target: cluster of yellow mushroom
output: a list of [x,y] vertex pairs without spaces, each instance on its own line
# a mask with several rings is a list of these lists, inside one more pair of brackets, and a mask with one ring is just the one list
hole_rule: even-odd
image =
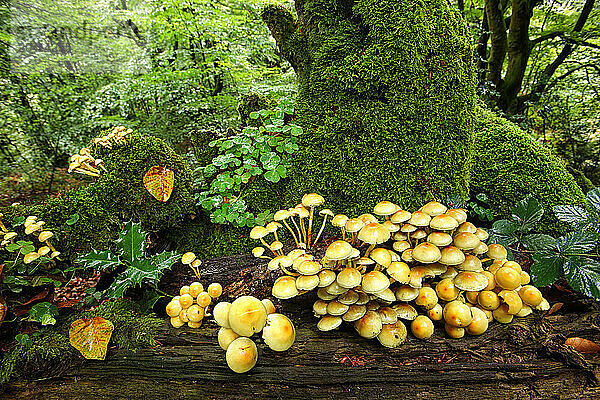
[[94,138],[94,143],[105,147],[111,148],[113,143],[120,145],[124,144],[126,139],[127,135],[131,134],[133,131],[132,129],[128,129],[122,126],[114,127],[112,131],[106,135],[100,137]]
[[106,172],[106,170],[101,159],[97,159],[93,157],[89,148],[85,147],[80,149],[79,153],[75,154],[70,157],[70,163],[68,169],[68,173],[74,172],[94,177],[98,177],[102,171]]
[[180,288],[180,294],[172,298],[166,307],[166,313],[170,318],[170,322],[173,327],[179,328],[186,324],[191,328],[200,328],[204,317],[210,315],[208,309],[212,302],[220,297],[222,293],[222,286],[218,283],[211,283],[204,291],[204,286],[199,282],[195,281],[189,285],[185,285]]
[[[52,259],[58,259],[60,252],[56,250],[50,241],[54,236],[53,232],[47,230],[43,230],[44,221],[40,220],[35,216],[28,216],[24,222],[25,234],[34,236],[41,245],[37,250],[24,254],[23,263],[28,264],[42,257],[46,256]],[[10,243],[14,243],[15,239],[18,235],[16,232],[8,230],[0,219],[0,227],[2,239],[0,243],[1,246],[5,246]],[[3,216],[0,212],[0,218]]]
[[295,341],[295,327],[289,318],[282,314],[276,312],[274,304],[268,299],[260,300],[252,296],[242,296],[231,302],[220,302],[214,307],[213,314],[215,320],[220,327],[218,334],[218,342],[221,348],[226,351],[226,362],[230,369],[237,373],[247,372],[255,366],[258,359],[258,350],[256,345],[250,337],[262,331],[262,337],[269,348],[275,351],[281,352],[289,349]]
[[[313,304],[313,313],[320,319],[317,325],[321,331],[334,330],[344,322],[353,323],[358,334],[366,338],[377,338],[385,346],[398,347],[406,339],[407,329],[402,320],[410,321],[410,327],[416,338],[427,339],[433,334],[434,321],[442,321],[449,336],[455,338],[462,337],[465,333],[477,335],[486,331],[491,320],[507,324],[515,316],[526,316],[534,309],[548,310],[549,305],[538,289],[530,285],[530,277],[516,262],[507,260],[507,250],[499,244],[485,244],[489,233],[467,221],[467,212],[463,209],[450,209],[436,201],[429,202],[418,210],[411,213],[388,201],[382,201],[375,206],[372,214],[364,214],[356,218],[349,218],[343,214],[334,215],[331,224],[341,230],[342,239],[331,243],[321,258],[299,246],[285,254],[281,247],[267,265],[270,270],[280,269],[286,274],[276,279],[271,292],[276,298],[287,299],[316,289],[319,299]],[[255,256],[262,252],[258,248],[253,251]]]
[[201,262],[196,256],[193,252],[187,252],[182,255],[181,260],[182,264],[184,265],[188,265],[192,270],[197,278],[200,279],[200,276],[199,267],[201,264]]
[[[264,226],[257,225],[251,230],[250,237],[259,241],[276,257],[283,254],[281,250],[284,245],[279,240],[277,232],[278,229],[285,227],[294,239],[297,248],[309,249],[317,244],[325,227],[328,216],[333,217],[334,213],[328,209],[324,209],[318,212],[323,218],[321,226],[313,242],[314,211],[316,207],[322,205],[325,201],[323,197],[315,193],[310,193],[303,196],[301,203],[292,208],[279,210],[274,215],[274,221]],[[256,247],[253,252],[256,257],[264,258],[265,247]],[[274,241],[268,245],[264,238],[270,234],[274,234]],[[291,227],[288,221],[292,223],[294,228]],[[297,223],[295,217],[299,218]]]

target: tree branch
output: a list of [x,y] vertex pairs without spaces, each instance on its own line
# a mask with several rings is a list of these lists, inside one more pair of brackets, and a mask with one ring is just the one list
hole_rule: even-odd
[[485,13],[487,17],[487,22],[491,33],[490,38],[491,47],[490,54],[488,61],[488,65],[487,80],[492,82],[499,91],[502,86],[502,82],[501,78],[502,68],[507,50],[507,33],[506,26],[504,22],[504,11],[501,0],[485,0]]

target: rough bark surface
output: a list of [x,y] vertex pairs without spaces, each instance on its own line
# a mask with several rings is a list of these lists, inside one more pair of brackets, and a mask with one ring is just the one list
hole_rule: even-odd
[[[529,317],[507,326],[496,324],[482,336],[453,340],[445,338],[439,328],[429,341],[420,341],[411,337],[398,349],[385,349],[375,340],[362,339],[347,325],[338,331],[323,333],[317,330],[310,309],[312,296],[305,296],[278,304],[278,308],[293,320],[297,329],[297,341],[289,351],[281,353],[270,351],[260,339],[256,339],[260,354],[257,366],[247,374],[234,374],[226,366],[224,353],[217,344],[217,330],[214,322],[208,321],[198,330],[169,328],[166,322],[155,348],[132,353],[109,351],[106,361],[85,361],[79,368],[55,371],[28,381],[19,381],[7,387],[2,399],[107,399],[268,398],[392,398],[398,396],[417,399],[501,398],[506,399],[600,399],[600,390],[594,381],[598,357],[593,355],[584,356],[563,345],[565,337],[578,336],[600,341],[600,306],[577,299],[566,299],[563,307],[553,315]],[[258,296],[266,295],[275,276],[268,275],[266,268],[247,255],[209,260],[204,263],[203,277],[205,282],[219,281],[226,285],[225,296],[253,293]],[[193,280],[188,270],[179,270],[162,289],[173,293],[181,284]]]

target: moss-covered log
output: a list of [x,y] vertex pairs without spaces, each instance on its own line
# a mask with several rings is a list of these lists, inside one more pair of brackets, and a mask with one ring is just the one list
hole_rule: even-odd
[[[169,328],[166,321],[157,339],[160,346],[134,353],[110,349],[107,360],[86,362],[81,367],[57,371],[29,381],[23,380],[9,384],[3,396],[8,399],[79,399],[87,396],[100,399],[243,398],[379,398],[459,399],[472,398],[533,399],[564,399],[599,398],[600,392],[594,381],[597,364],[593,355],[585,357],[563,345],[565,337],[578,336],[600,341],[600,332],[595,328],[600,321],[599,304],[566,298],[564,307],[554,315],[529,317],[509,325],[494,324],[485,335],[454,340],[445,338],[439,330],[429,341],[420,341],[411,337],[398,349],[383,348],[377,341],[361,339],[347,325],[339,331],[324,333],[317,331],[310,307],[313,299],[305,296],[278,304],[279,309],[291,318],[297,327],[297,341],[289,351],[278,353],[271,351],[258,338],[259,358],[257,366],[247,374],[236,375],[227,368],[223,351],[218,347],[216,324],[207,321],[200,330]],[[250,292],[258,296],[266,295],[274,278],[251,257],[238,256],[204,261],[203,282],[221,281],[226,286],[226,296],[236,296]],[[173,294],[179,286],[194,279],[189,271],[182,269],[161,287]]]

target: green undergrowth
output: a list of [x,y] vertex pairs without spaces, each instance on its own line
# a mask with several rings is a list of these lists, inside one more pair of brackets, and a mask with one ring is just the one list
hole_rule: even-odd
[[111,321],[115,325],[109,345],[115,346],[121,350],[129,350],[133,351],[155,345],[154,337],[164,321],[152,315],[146,315],[138,314],[138,306],[131,301],[120,299],[114,301],[106,302],[93,310],[73,313],[59,317],[56,325],[43,328],[34,334],[30,334],[33,344],[29,348],[24,344],[19,343],[5,354],[0,364],[0,384],[6,384],[10,379],[37,377],[52,371],[61,372],[75,365],[76,361],[82,358],[77,350],[72,347],[69,341],[68,331],[72,322],[80,318],[92,318],[98,316]]
[[541,145],[515,124],[485,109],[479,109],[476,129],[477,135],[475,142],[473,169],[471,175],[471,190],[476,193],[485,193],[489,199],[489,203],[500,216],[509,216],[511,207],[518,201],[531,194],[540,201],[544,208],[544,216],[535,230],[549,234],[560,234],[565,232],[566,224],[559,222],[554,215],[552,207],[559,204],[570,204],[585,207],[585,196],[572,175],[567,170],[563,162],[548,149]]
[[[65,260],[71,260],[80,252],[89,251],[92,247],[98,250],[104,250],[110,247],[116,238],[123,221],[133,220],[141,222],[144,229],[149,232],[155,232],[168,227],[180,226],[187,215],[194,212],[191,171],[188,165],[161,139],[133,133],[125,145],[114,145],[109,149],[96,144],[90,147],[94,156],[102,159],[108,172],[102,173],[95,181],[80,189],[62,194],[41,205],[32,207],[10,207],[0,210],[6,216],[2,219],[9,224],[17,216],[37,215],[39,219],[46,222],[45,228],[54,232],[57,238],[53,241]],[[175,182],[170,199],[166,202],[160,202],[150,195],[143,185],[143,176],[150,167],[159,165],[174,170]],[[79,214],[79,220],[70,226],[66,223],[73,214]]]

